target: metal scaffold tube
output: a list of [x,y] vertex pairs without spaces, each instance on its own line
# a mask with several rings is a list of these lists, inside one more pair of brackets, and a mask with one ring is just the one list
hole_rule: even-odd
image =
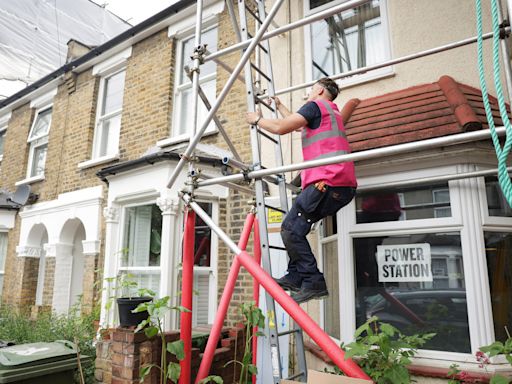
[[[441,46],[416,53],[389,60],[384,62],[356,69],[342,73],[330,76],[331,79],[336,80],[364,73],[378,69],[405,62],[424,57],[446,51],[452,49],[475,43],[477,41],[477,37],[475,36],[456,42],[451,43]],[[276,91],[276,95],[284,94],[309,87],[315,84],[316,80],[281,89]],[[493,37],[493,33],[491,32],[483,35],[483,39],[489,39]],[[510,31],[510,26],[504,29],[508,32]]]
[[[272,168],[254,171],[244,174],[237,174],[220,177],[198,183],[199,187],[216,184],[222,182],[234,182],[249,178],[254,179],[279,173],[311,168],[324,165],[353,161],[359,161],[394,155],[435,148],[445,145],[452,145],[484,140],[490,138],[490,130],[480,130],[431,139],[374,149],[317,160],[309,161]],[[495,130],[500,135],[507,133],[503,126]]]
[[[176,166],[168,182],[167,187],[171,188],[179,175],[185,164],[189,159],[207,127],[217,112],[228,93],[231,89],[235,81],[249,59],[257,45],[263,36],[271,21],[277,13],[284,0],[277,0],[270,11],[267,17],[264,21],[260,29],[245,52],[230,76],[205,119],[202,126],[192,139],[182,157]],[[194,111],[197,116],[197,109]]]
[[186,204],[190,206],[196,213],[219,237],[230,249],[234,253],[237,260],[235,267],[239,268],[239,264],[245,267],[248,271],[274,298],[283,308],[325,352],[339,368],[349,376],[355,378],[370,380],[367,374],[351,359],[345,359],[345,354],[340,348],[292,298],[273,280],[249,254],[234,243],[199,205],[191,199],[190,195],[184,194],[182,198]]

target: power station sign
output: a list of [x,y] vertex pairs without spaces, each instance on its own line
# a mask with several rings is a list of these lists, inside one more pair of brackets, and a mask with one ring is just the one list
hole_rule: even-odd
[[431,265],[431,257],[430,244],[426,243],[412,244],[382,245],[377,246],[377,259],[379,274],[379,282],[432,282],[433,279]]

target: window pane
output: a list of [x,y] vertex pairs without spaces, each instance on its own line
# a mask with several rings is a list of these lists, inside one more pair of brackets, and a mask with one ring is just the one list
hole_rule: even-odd
[[47,152],[47,144],[39,146],[33,149],[33,156],[32,160],[30,177],[32,177],[44,174],[45,164]]
[[[182,41],[182,55],[179,70],[180,77],[179,78],[179,84],[190,83],[190,79],[185,73],[184,68],[187,64],[191,69],[193,61],[191,57],[194,53],[194,44],[195,40],[193,36],[187,39]],[[217,28],[215,27],[203,32],[201,38],[201,43],[207,45],[207,50],[214,53],[217,49]],[[200,66],[200,79],[207,75],[212,74],[216,72],[216,65],[214,61],[209,61]]]
[[124,91],[125,71],[122,71],[110,77],[105,79],[104,97],[103,98],[102,115],[108,114],[118,110],[122,108]]
[[[380,1],[372,1],[354,9],[337,14],[312,24],[312,31],[311,42],[313,62],[313,78],[316,79],[356,69],[384,61],[387,57],[385,47],[385,36],[381,22]],[[317,7],[326,3],[326,1],[310,1],[311,8]]]
[[382,321],[393,325],[407,335],[435,332],[437,335],[423,347],[429,349],[467,353],[471,351],[467,310],[465,284],[460,236],[458,233],[436,233],[362,238],[354,239],[354,247],[357,285],[356,292],[356,318],[358,327],[372,316],[376,316]]
[[451,217],[451,213],[450,202],[447,183],[442,186],[422,186],[405,189],[387,190],[374,191],[366,193],[359,193],[356,197],[357,223],[366,223],[390,221],[424,219],[440,217]]
[[338,262],[337,241],[332,241],[323,245],[323,267],[324,275],[329,293],[328,297],[324,299],[324,328],[327,333],[333,337],[340,338],[340,320],[339,297],[339,277]]
[[0,232],[0,271],[3,271],[5,267],[5,263],[7,251],[7,233],[3,232]]
[[120,114],[107,119],[100,122],[101,132],[98,133],[98,151],[96,156],[99,157],[110,155],[115,155],[118,151],[118,146],[120,129],[121,121],[121,116]]
[[121,271],[120,274],[129,274],[133,276],[129,278],[137,283],[137,287],[132,289],[130,292],[122,292],[122,295],[137,295],[137,289],[142,288],[150,289],[156,293],[158,298],[161,295],[159,294],[160,288],[160,271],[136,271],[130,270],[129,272],[125,271]]
[[160,266],[160,255],[162,223],[162,217],[160,209],[154,204],[142,206],[126,208],[123,249],[121,253],[121,267],[139,267]]
[[488,208],[488,212],[489,216],[508,217],[512,217],[512,208],[508,204],[504,196],[498,181],[496,177],[486,177],[485,180],[486,192]]
[[0,156],[2,156],[4,152],[4,145],[6,130],[2,130],[4,131],[0,131]]
[[[179,126],[173,128],[173,136],[178,136],[193,131],[192,125],[194,112],[191,108],[192,88],[188,88],[181,91],[178,95],[181,99],[181,106]],[[214,101],[216,91],[215,87],[216,83],[214,79],[206,82],[202,82],[201,86],[209,101]],[[199,128],[204,121],[208,113],[206,108],[200,99],[198,99],[198,120],[197,122]],[[213,120],[209,125],[207,131],[216,128]]]
[[48,134],[50,126],[52,112],[52,108],[50,108],[45,110],[38,113],[34,126],[30,135],[29,140],[43,136]]
[[510,333],[512,325],[512,233],[485,232],[484,234],[490,290],[496,340],[504,342],[508,337],[505,327],[507,327]]
[[[195,224],[195,242],[194,261],[194,265],[199,266],[203,266],[207,267],[211,266],[210,262],[211,242],[211,230],[198,215],[196,215]],[[200,202],[198,203],[205,212],[210,216],[212,215],[212,203]]]

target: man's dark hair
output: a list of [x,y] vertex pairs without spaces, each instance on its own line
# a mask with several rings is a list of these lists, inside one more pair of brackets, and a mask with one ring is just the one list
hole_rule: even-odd
[[327,77],[325,77],[317,81],[317,83],[321,85],[322,87],[328,91],[331,96],[331,101],[333,101],[338,96],[339,92],[339,88],[335,81]]

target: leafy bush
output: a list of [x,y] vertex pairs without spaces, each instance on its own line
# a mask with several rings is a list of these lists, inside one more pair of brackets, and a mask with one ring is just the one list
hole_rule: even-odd
[[355,335],[356,341],[343,347],[346,351],[345,358],[355,357],[360,359],[359,363],[361,367],[373,380],[377,384],[407,384],[411,382],[410,374],[407,367],[411,362],[410,358],[416,354],[416,349],[424,344],[436,335],[433,333],[407,336],[403,334],[396,328],[389,324],[378,322],[378,317],[372,317],[364,324],[357,329]]
[[[90,361],[83,365],[84,374],[86,383],[90,384],[94,383],[94,363],[96,355],[96,350],[93,344],[95,333],[94,321],[99,317],[98,309],[93,310],[91,314],[81,314],[79,310],[80,305],[76,304],[67,315],[58,315],[54,313],[42,313],[38,315],[37,322],[32,319],[28,310],[18,310],[5,306],[0,306],[0,340],[11,341],[17,344],[40,342],[52,342],[58,340],[68,340],[72,342],[77,342],[81,355],[85,355],[90,357]],[[77,377],[76,383],[80,383]]]

